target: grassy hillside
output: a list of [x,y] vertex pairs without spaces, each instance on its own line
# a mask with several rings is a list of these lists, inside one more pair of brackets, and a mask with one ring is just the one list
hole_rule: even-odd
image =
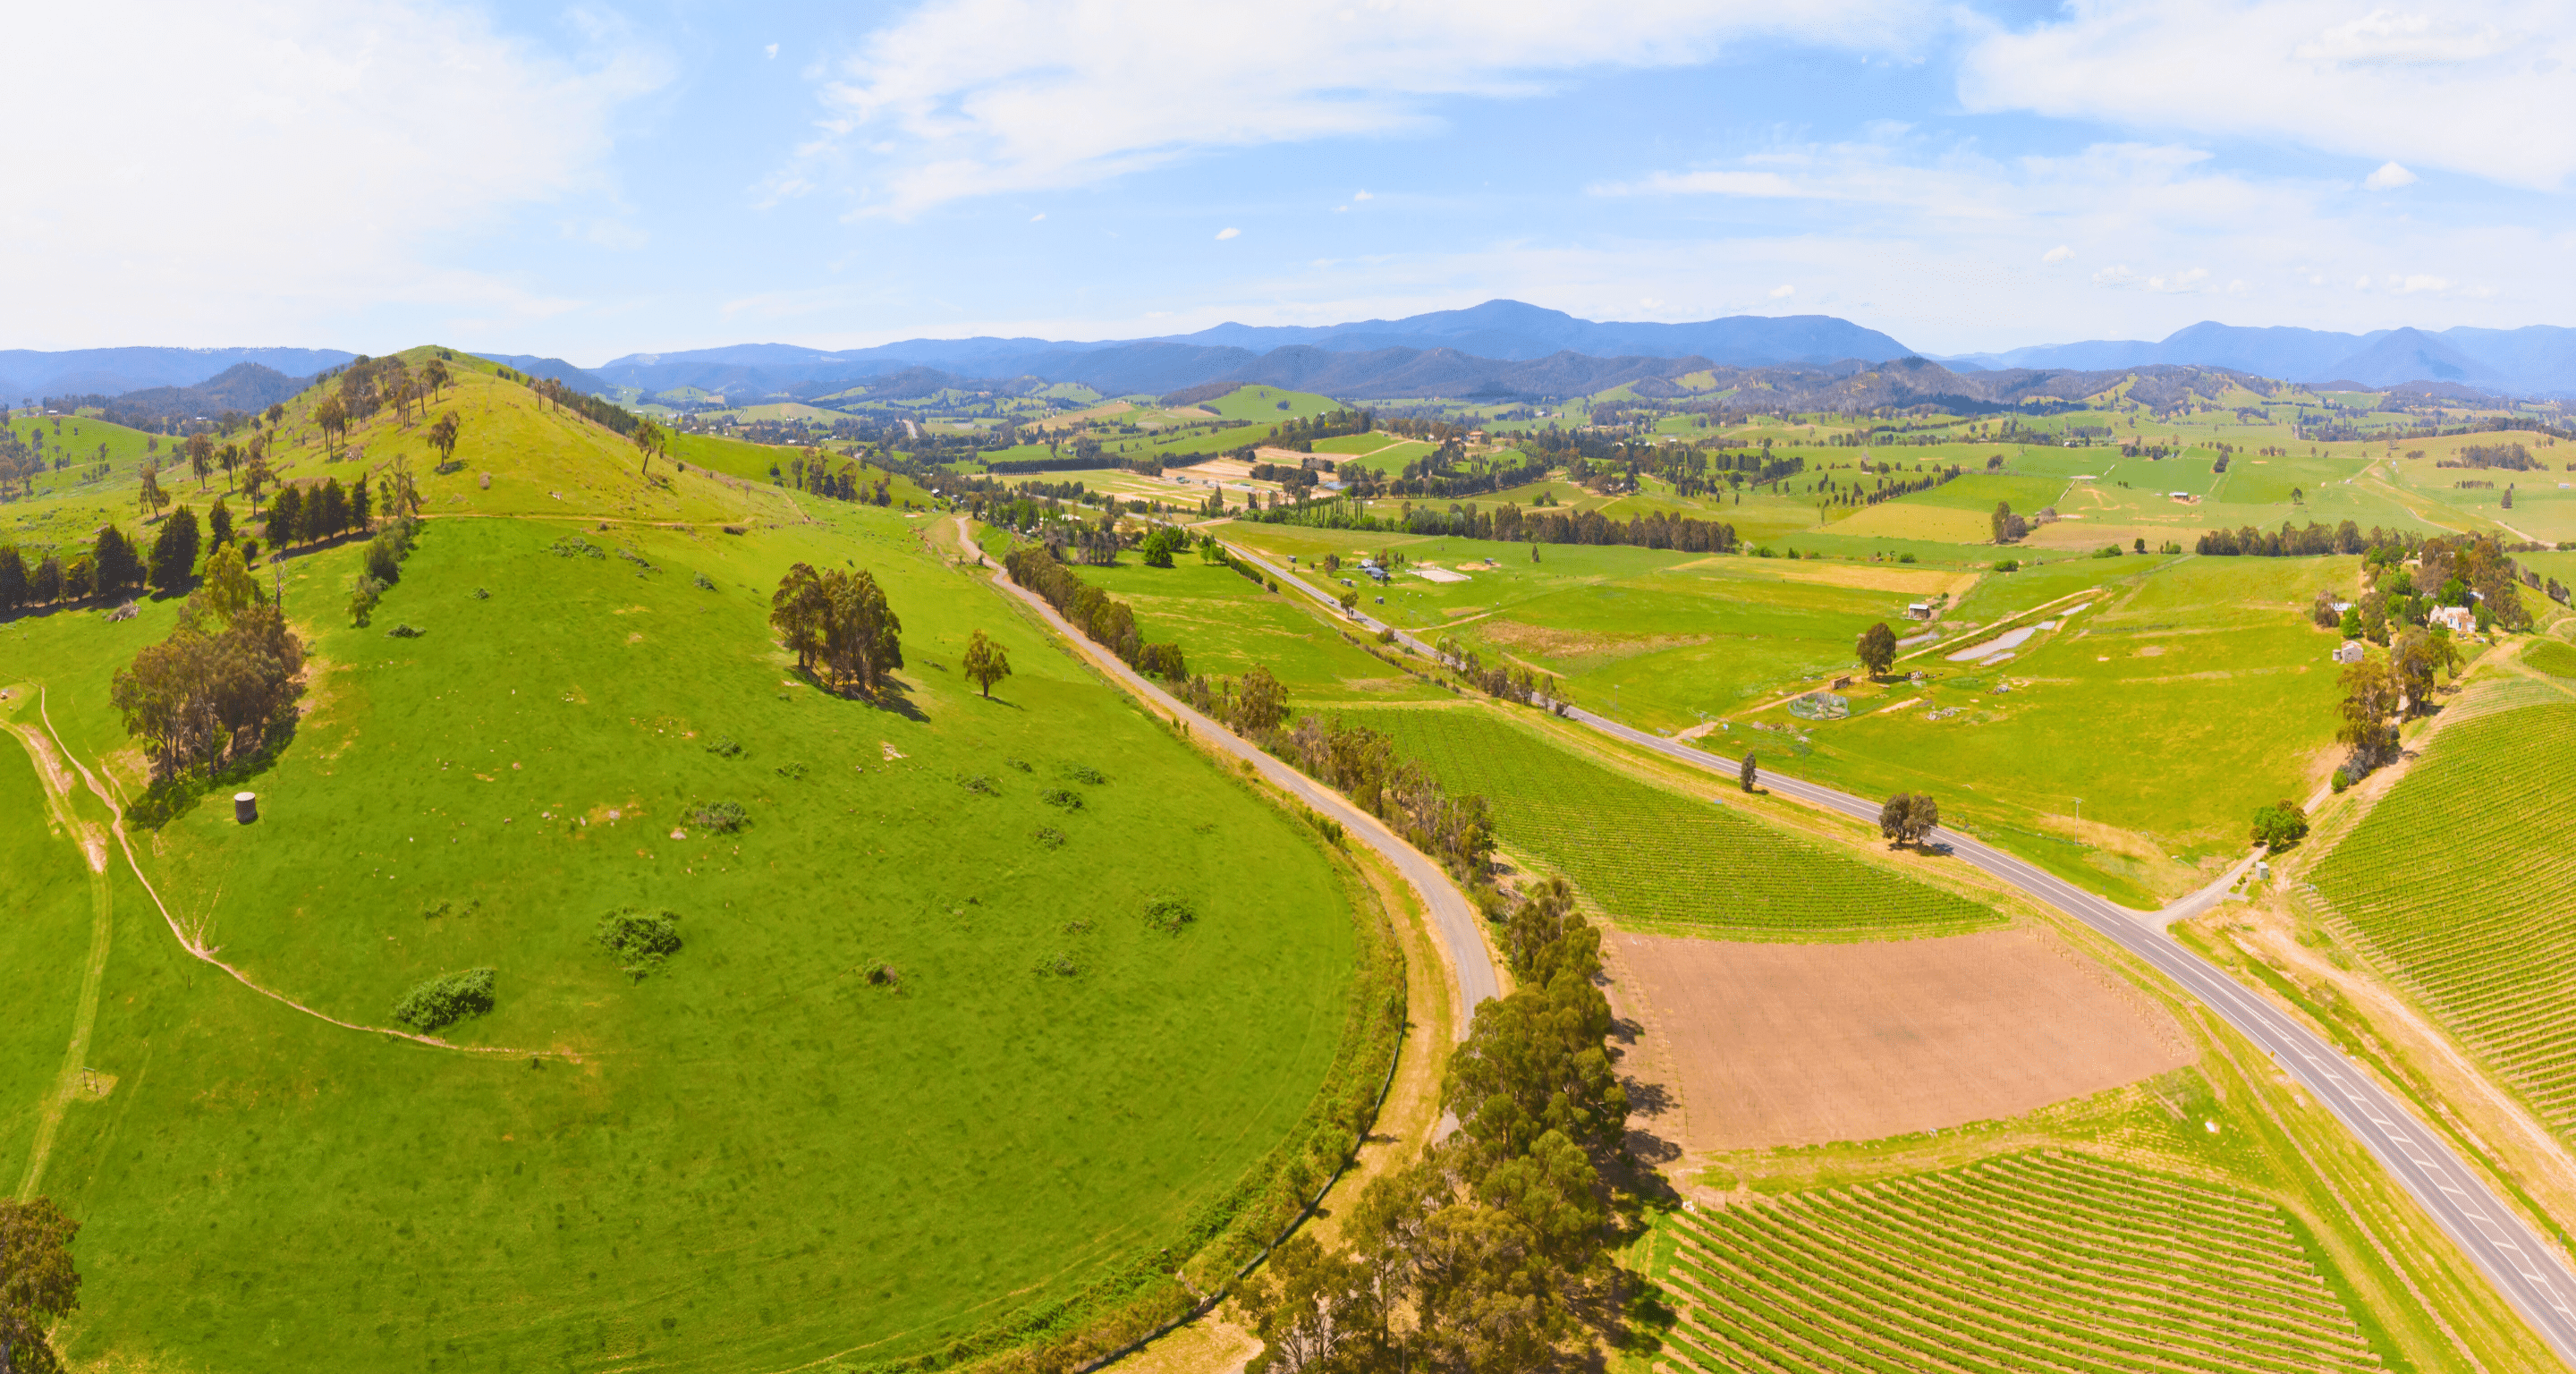
[[[862,1365],[1064,1332],[1125,1299],[1187,1302],[1166,1274],[1184,1259],[1210,1284],[1278,1221],[1272,1180],[1348,1095],[1373,1093],[1387,1063],[1364,1027],[1384,961],[1366,898],[1316,838],[1093,681],[977,579],[948,569],[900,513],[814,501],[794,524],[781,496],[693,475],[648,482],[613,438],[480,374],[448,394],[469,429],[403,576],[364,630],[340,614],[354,544],[286,561],[286,606],[311,639],[309,711],[279,760],[252,779],[262,820],[238,827],[220,802],[196,806],[137,843],[175,922],[304,1013],[191,958],[119,860],[106,876],[113,929],[84,1064],[109,1076],[108,1094],[71,1101],[41,1166],[41,1187],[83,1220],[83,1310],[62,1332],[75,1360],[217,1368],[790,1367],[841,1356]],[[0,770],[13,840],[0,900],[29,918],[1,934],[0,999],[29,1011],[0,1033],[0,1170],[14,1183],[32,1164],[31,1090],[59,1074],[96,905],[80,852],[43,826],[43,799],[23,761]],[[139,781],[105,692],[111,670],[172,627],[174,601],[117,624],[84,609],[16,619],[0,632],[0,713],[28,724],[34,684],[72,756]],[[824,695],[801,679],[765,624],[770,587],[793,560],[874,572],[903,622],[907,666],[885,705]],[[440,1032],[469,1054],[332,1025],[389,1026],[395,1000],[428,976],[494,968],[494,1009]],[[675,911],[681,949],[637,980],[594,937],[608,911]],[[364,459],[298,445],[293,475],[351,472],[417,440],[389,419],[351,434]],[[956,671],[971,630],[1002,643],[1018,671],[987,702]],[[1174,934],[1146,919],[1170,898],[1194,913]],[[738,805],[748,823],[728,835],[701,811]]]

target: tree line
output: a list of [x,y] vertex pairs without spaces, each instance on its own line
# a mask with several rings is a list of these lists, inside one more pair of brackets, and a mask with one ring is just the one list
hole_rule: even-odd
[[1245,514],[1243,518],[1259,522],[1356,531],[1437,535],[1539,544],[1618,545],[1726,554],[1739,548],[1734,525],[1659,512],[1619,521],[1602,516],[1598,511],[1560,512],[1524,510],[1512,502],[1493,509],[1453,505],[1444,511],[1407,503],[1394,518],[1366,513],[1354,500],[1328,499]]
[[1608,1038],[1614,1022],[1602,991],[1599,930],[1580,914],[1562,878],[1534,884],[1502,924],[1499,941],[1517,984],[1510,996],[1481,1003],[1444,1076],[1441,1102],[1459,1126],[1409,1167],[1371,1181],[1348,1212],[1339,1244],[1329,1250],[1305,1232],[1282,1245],[1240,1299],[1265,1347],[1251,1368],[1258,1374],[1411,1374],[1415,1371],[1535,1370],[1583,1361],[1599,1314],[1612,1309],[1620,1280],[1610,1250],[1633,1226],[1633,1201],[1609,1180],[1628,1165],[1625,1137],[1629,1105]]
[[1087,584],[1061,563],[1054,552],[1044,545],[1025,545],[1012,549],[1004,558],[1004,567],[1014,583],[1037,593],[1077,628],[1131,666],[1168,679],[1180,679],[1186,674],[1182,651],[1177,644],[1146,644],[1132,607]]

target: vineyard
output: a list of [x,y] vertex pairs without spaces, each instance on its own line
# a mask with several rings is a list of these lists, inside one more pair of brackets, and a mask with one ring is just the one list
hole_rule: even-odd
[[1389,733],[1401,755],[1421,762],[1451,790],[1485,796],[1502,845],[1536,863],[1561,871],[1597,907],[1630,929],[1741,940],[1837,940],[1950,934],[2002,925],[2002,916],[1968,900],[1833,851],[1725,806],[1655,787],[1561,749],[1480,709],[1397,709],[1338,713],[1343,720]]
[[2011,1155],[1955,1170],[1674,1216],[1678,1246],[1666,1281],[1682,1317],[1665,1340],[1663,1368],[1675,1374],[1790,1371],[2147,1370],[2248,1371],[2378,1370],[2382,1363],[2281,1209],[2245,1195],[2071,1153]]
[[2525,651],[2522,657],[2525,664],[2541,672],[2560,678],[2576,678],[2576,647],[2555,641],[2538,641]]
[[2564,1134],[2576,1127],[2576,928],[2565,918],[2576,892],[2576,815],[2554,803],[2576,789],[2576,703],[2560,702],[2488,714],[2445,728],[2420,761],[2314,869],[2309,879],[2348,938],[2407,986],[2439,1019],[2526,1097],[2551,1130]]

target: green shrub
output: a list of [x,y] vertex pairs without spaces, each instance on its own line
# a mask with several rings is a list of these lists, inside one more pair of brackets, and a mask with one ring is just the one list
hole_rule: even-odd
[[792,780],[801,780],[807,773],[807,767],[802,761],[792,761],[777,766],[773,771],[780,776]]
[[981,795],[995,795],[997,790],[993,782],[987,775],[962,775],[958,780],[961,787],[968,791]]
[[2300,807],[2287,799],[2257,811],[2252,828],[2252,840],[2276,852],[2296,843],[2308,834],[2309,823]]
[[1032,839],[1044,849],[1053,850],[1061,847],[1067,840],[1064,832],[1052,827],[1040,827],[1032,833]]
[[1005,765],[1015,770],[1025,773],[1034,772],[1031,764],[1017,758],[1006,758],[1004,761]]
[[1071,977],[1080,973],[1080,966],[1064,953],[1058,952],[1041,957],[1036,961],[1035,970],[1040,976],[1058,976]]
[[1177,935],[1197,918],[1193,905],[1185,899],[1167,896],[1156,899],[1148,904],[1145,915],[1146,924],[1151,928],[1168,934]]
[[706,751],[728,759],[738,757],[744,752],[743,746],[729,738],[719,736],[705,745]]
[[717,590],[717,585],[702,571],[695,574],[692,584],[699,589],[711,591]]
[[1992,570],[1999,573],[2010,573],[2017,572],[2021,566],[2018,559],[2002,559],[1993,564]]
[[717,833],[734,833],[748,824],[748,812],[739,804],[729,800],[700,804],[693,813],[694,824]]
[[403,638],[407,639],[421,637],[426,632],[418,627],[411,626],[406,623],[399,623],[387,631],[388,637]]
[[482,967],[441,975],[414,986],[394,1005],[393,1018],[423,1031],[433,1031],[464,1018],[488,1013],[494,1005],[493,991],[496,969]]
[[2331,780],[2332,791],[2338,794],[2348,789],[2351,784],[2351,779],[2346,769],[2339,768],[2334,771]]
[[623,907],[603,915],[594,936],[596,942],[619,957],[629,977],[640,981],[682,946],[676,931],[677,914],[667,910],[649,913],[634,907]]
[[1088,785],[1099,785],[1106,782],[1106,777],[1095,769],[1085,765],[1074,764],[1063,767],[1063,776],[1073,781]]
[[1061,788],[1053,788],[1041,793],[1041,800],[1047,803],[1069,811],[1081,809],[1085,802],[1080,794]]
[[488,600],[491,594],[486,588],[476,587],[469,594],[474,600]]

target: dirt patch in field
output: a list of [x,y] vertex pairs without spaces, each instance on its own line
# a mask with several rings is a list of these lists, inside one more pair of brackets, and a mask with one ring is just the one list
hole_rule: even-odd
[[1534,626],[1497,618],[1483,625],[1482,636],[1516,652],[1541,659],[1564,660],[1579,658],[1624,658],[1667,649],[1709,643],[1709,635],[1626,636]]
[[1629,1071],[1667,1103],[1653,1129],[1686,1154],[1871,1139],[2018,1115],[2048,1104],[2133,1082],[2190,1062],[2188,1043],[2169,1014],[2047,931],[2022,929],[1938,939],[1827,945],[1745,944],[1621,933],[1616,937],[1623,1007],[1645,1032]]

